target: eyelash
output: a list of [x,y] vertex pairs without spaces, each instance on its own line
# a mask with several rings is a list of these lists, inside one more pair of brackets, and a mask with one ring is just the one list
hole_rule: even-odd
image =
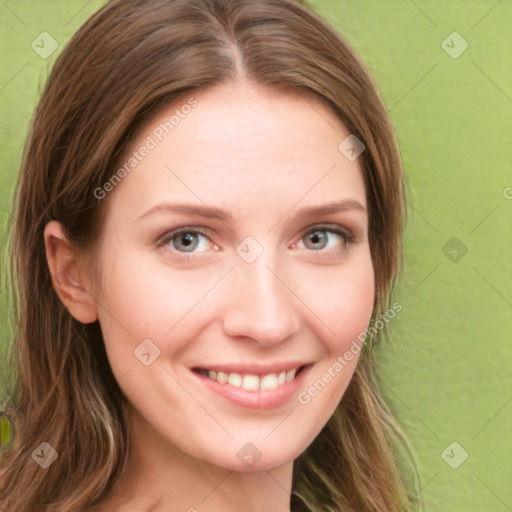
[[[316,225],[309,229],[302,235],[301,239],[318,231],[323,231],[335,234],[341,236],[345,244],[349,246],[354,242],[355,238],[353,234],[350,230],[341,227],[337,225]],[[184,227],[167,233],[162,236],[157,243],[157,247],[165,246],[175,238],[182,234],[188,233],[199,234],[209,239],[210,238],[204,231],[191,227]],[[171,251],[179,256],[176,257],[184,262],[189,262],[198,257],[195,253],[185,253],[175,250]],[[312,250],[310,251],[314,253],[322,253],[328,251],[328,249],[321,249],[316,251]]]

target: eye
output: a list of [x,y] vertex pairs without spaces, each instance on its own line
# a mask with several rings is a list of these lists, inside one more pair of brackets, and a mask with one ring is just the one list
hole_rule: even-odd
[[[301,240],[306,240],[305,245],[308,249],[312,249],[314,251],[320,251],[326,248],[328,249],[335,246],[344,245],[348,246],[353,240],[353,236],[349,231],[338,226],[318,226],[313,228],[304,235]],[[336,237],[342,240],[342,244],[336,244]],[[329,243],[329,239],[334,240],[330,247],[327,247]],[[328,237],[330,233],[331,237]]]
[[[202,252],[208,245],[209,237],[199,231],[188,228],[182,228],[182,229],[171,232],[165,235],[158,243],[158,245],[169,245],[173,249],[179,252],[186,253]],[[195,251],[198,247],[203,250]]]
[[[211,243],[210,237],[204,233],[194,228],[188,227],[184,227],[165,234],[157,243],[158,246],[168,247],[178,259],[183,259],[185,262],[191,260],[193,254],[202,253],[206,251],[209,243]],[[327,226],[317,226],[312,228],[302,236],[301,241],[305,240],[304,246],[314,252],[327,252],[323,250],[337,247],[346,248],[355,240],[352,232],[338,225],[331,225]],[[219,250],[218,246],[214,245],[213,250]],[[298,244],[294,244],[292,248],[296,249]]]

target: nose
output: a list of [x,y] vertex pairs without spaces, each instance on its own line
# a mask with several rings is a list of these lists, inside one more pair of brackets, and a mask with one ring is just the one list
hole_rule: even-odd
[[266,257],[266,251],[261,256],[250,264],[240,259],[236,263],[229,276],[229,284],[225,292],[223,318],[223,325],[226,335],[234,337],[242,337],[254,339],[262,346],[272,346],[280,343],[297,333],[300,328],[300,318],[295,306],[299,300],[293,292],[293,287],[279,271],[274,270],[276,266],[272,264],[271,257]]

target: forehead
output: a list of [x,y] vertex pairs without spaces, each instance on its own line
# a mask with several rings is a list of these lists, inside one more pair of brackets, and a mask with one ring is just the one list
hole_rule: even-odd
[[318,201],[339,199],[348,196],[356,198],[366,207],[364,185],[359,161],[349,161],[339,149],[340,144],[350,133],[333,112],[313,96],[274,90],[251,84],[239,84],[224,84],[199,93],[193,93],[161,108],[139,128],[136,136],[126,148],[118,163],[117,169],[123,165],[130,170],[115,190],[116,201],[130,206],[130,212],[135,216],[159,201],[183,199],[223,206],[237,212],[253,209],[262,212],[263,208],[290,207],[300,199],[302,206]]

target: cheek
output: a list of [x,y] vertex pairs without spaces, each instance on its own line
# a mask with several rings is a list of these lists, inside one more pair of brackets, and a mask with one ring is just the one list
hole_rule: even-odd
[[[229,268],[218,268],[214,271],[202,269],[178,270],[155,263],[155,258],[141,254],[130,256],[122,256],[121,250],[111,259],[115,262],[101,284],[103,292],[100,300],[99,315],[106,342],[111,351],[128,347],[132,350],[146,338],[152,339],[157,345],[163,343],[173,329],[177,329],[192,317],[199,321],[201,317],[197,318],[197,311],[202,309],[204,299]],[[179,349],[174,338],[175,349]]]
[[326,349],[330,352],[344,351],[346,344],[350,345],[351,341],[367,328],[373,311],[375,291],[374,272],[369,251],[353,265],[347,266],[333,267],[321,273],[315,270],[314,279],[301,278],[301,287],[299,295],[318,318],[319,331],[318,336],[322,341]]

